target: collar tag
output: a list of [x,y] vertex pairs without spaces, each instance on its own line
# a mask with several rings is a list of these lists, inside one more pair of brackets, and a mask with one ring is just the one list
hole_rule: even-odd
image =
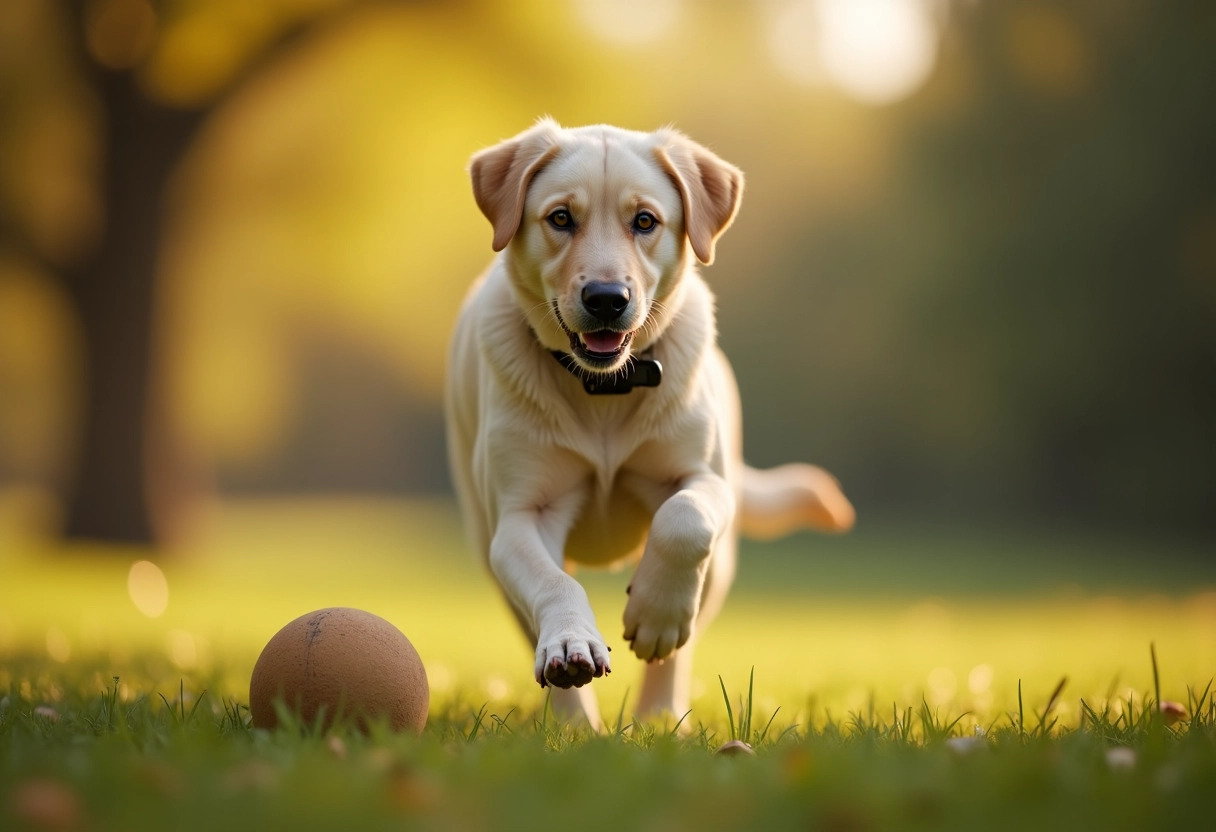
[[658,387],[662,379],[662,366],[659,360],[631,357],[624,371],[610,376],[588,373],[580,367],[570,354],[558,351],[551,351],[554,358],[571,374],[583,382],[584,390],[591,395],[609,395],[628,394],[636,387]]

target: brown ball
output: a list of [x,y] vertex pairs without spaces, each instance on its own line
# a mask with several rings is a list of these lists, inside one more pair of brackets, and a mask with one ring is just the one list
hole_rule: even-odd
[[370,722],[384,718],[393,729],[421,732],[426,722],[429,705],[429,687],[424,666],[416,650],[404,634],[383,618],[358,609],[336,607],[317,610],[293,620],[271,638],[256,662],[250,682],[250,710],[254,727],[273,729],[279,722],[273,703],[278,698],[307,725],[313,725],[321,708],[325,708],[323,727],[329,727],[336,718],[351,719],[364,730]]
[[715,751],[715,755],[726,756],[755,756],[755,751],[751,745],[741,740],[731,740],[724,744]]

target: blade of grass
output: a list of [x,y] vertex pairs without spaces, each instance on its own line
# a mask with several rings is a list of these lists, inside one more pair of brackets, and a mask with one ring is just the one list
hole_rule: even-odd
[[719,674],[719,681],[726,708],[731,738],[732,741],[738,739],[733,713],[728,694],[726,690],[723,678]]
[[627,687],[622,698],[614,731],[614,734],[619,735],[622,733],[623,725],[623,717],[628,697],[630,691]]
[[550,690],[546,692],[545,700],[542,707],[541,718],[538,724],[539,729],[542,734],[547,733],[548,722],[548,718],[550,711],[552,694]]
[[1210,679],[1204,690],[1203,694],[1196,699],[1192,688],[1188,685],[1188,700],[1189,710],[1192,718],[1201,713],[1205,702],[1210,694],[1212,684],[1213,680]]
[[1046,735],[1056,723],[1054,719],[1051,724],[1047,724],[1048,717],[1055,706],[1059,697],[1067,683],[1067,676],[1063,676],[1059,682],[1050,697],[1037,726],[1035,732],[1037,736],[1042,737]]
[[740,718],[742,723],[740,734],[744,742],[751,743],[752,738],[751,731],[753,711],[754,675],[754,664],[749,673],[749,684],[746,705],[746,715],[741,711]]
[[754,745],[759,745],[767,735],[772,724],[780,710],[779,706],[772,714],[757,738]]
[[474,723],[466,737],[466,742],[473,742],[482,725],[489,704],[484,702],[479,711],[474,716]]
[[107,716],[107,727],[109,731],[114,731],[114,716],[116,711],[116,707],[119,685],[119,676],[113,676],[113,688],[109,693],[109,700]]
[[175,724],[177,724],[177,717],[175,709],[164,694],[158,691],[158,696],[162,699],[169,714],[173,719]]
[[1153,674],[1154,694],[1155,698],[1154,707],[1159,710],[1161,702],[1158,666],[1154,642],[1150,642],[1150,654]]
[[669,737],[674,738],[678,737],[678,732],[682,724],[691,713],[691,709],[689,709],[681,716],[669,733]]
[[496,723],[496,734],[500,734],[504,730],[509,734],[514,734],[513,730],[508,726],[507,722],[512,714],[515,712],[516,708],[512,707],[505,716],[500,717],[496,714],[491,714],[491,719]]
[[199,695],[192,707],[186,720],[186,722],[192,721],[196,712],[203,701],[207,694],[207,690],[205,688]]
[[1082,731],[1086,730],[1086,724],[1088,720],[1091,732],[1096,729],[1105,725],[1105,722],[1085,700],[1086,699],[1080,698],[1081,714],[1081,723],[1080,728]]
[[1018,732],[1020,737],[1025,737],[1023,700],[1022,693],[1022,681],[1019,677],[1017,690],[1018,694]]

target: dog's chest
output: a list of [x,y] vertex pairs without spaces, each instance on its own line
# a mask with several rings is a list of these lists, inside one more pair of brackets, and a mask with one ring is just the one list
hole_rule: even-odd
[[576,417],[565,420],[566,431],[555,425],[557,435],[565,435],[559,443],[584,460],[594,473],[597,489],[606,493],[613,488],[619,472],[626,468],[640,446],[650,439],[645,424],[645,409],[642,395],[589,397]]
[[611,410],[605,408],[604,418],[583,425],[588,434],[578,445],[578,453],[587,463],[586,497],[567,541],[566,557],[582,564],[605,565],[631,556],[643,546],[655,509],[669,494],[662,493],[665,487],[639,464],[639,456],[645,456],[646,438],[637,428],[636,411],[623,409]]
[[628,558],[639,552],[648,532],[653,512],[647,504],[632,490],[619,483],[607,493],[593,489],[589,499],[585,502],[567,540],[565,554],[567,558],[578,563],[590,565],[606,565]]

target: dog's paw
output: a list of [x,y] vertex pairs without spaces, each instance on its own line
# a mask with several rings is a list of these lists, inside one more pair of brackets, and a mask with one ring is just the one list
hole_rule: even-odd
[[543,630],[536,649],[535,678],[542,688],[548,685],[560,688],[582,687],[591,681],[611,672],[609,650],[595,627],[577,626],[547,632]]
[[624,614],[624,638],[631,643],[631,647],[636,656],[645,661],[661,660],[667,658],[690,638],[697,611],[701,584],[697,570],[686,570],[691,574],[683,574],[667,570],[644,571],[640,565],[638,572],[630,586],[629,597]]

